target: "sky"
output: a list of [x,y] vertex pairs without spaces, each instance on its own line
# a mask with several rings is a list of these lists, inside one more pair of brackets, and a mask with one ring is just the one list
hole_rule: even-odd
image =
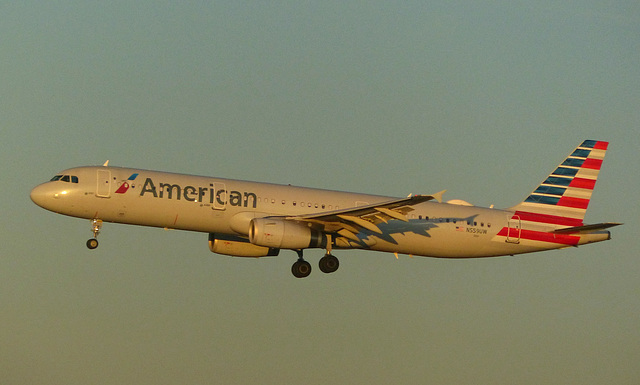
[[[636,384],[640,382],[640,250],[637,234],[640,216],[637,200],[640,139],[640,6],[637,1],[322,1],[211,1],[32,1],[0,2],[0,185],[2,189],[0,247],[0,382],[4,384],[283,384],[377,384],[400,383],[447,384]],[[611,142],[585,221],[625,223],[612,231],[613,240],[583,247],[511,257],[468,260],[431,259],[362,251],[335,251],[342,264],[336,274],[321,274],[316,267],[323,250],[311,250],[304,254],[315,270],[307,279],[294,279],[289,270],[297,254],[285,250],[276,258],[245,259],[216,255],[208,250],[206,234],[109,224],[104,225],[98,250],[89,251],[84,244],[91,235],[89,222],[44,211],[29,200],[29,190],[64,169],[81,165],[114,165],[395,196],[448,190],[444,199],[463,199],[477,205],[507,207],[522,201],[584,138]]]

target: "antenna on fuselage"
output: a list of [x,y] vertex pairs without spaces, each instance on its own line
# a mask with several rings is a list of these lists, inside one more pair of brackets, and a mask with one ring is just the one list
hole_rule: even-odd
[[107,167],[109,162],[109,160],[108,160],[102,165],[105,167]]

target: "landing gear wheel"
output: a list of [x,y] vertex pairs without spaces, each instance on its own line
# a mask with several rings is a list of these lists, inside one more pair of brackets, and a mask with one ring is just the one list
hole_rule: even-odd
[[334,256],[330,254],[326,254],[325,256],[321,258],[319,262],[319,266],[320,270],[324,273],[332,273],[336,271],[338,269],[339,265],[339,260]]
[[98,247],[98,240],[94,238],[87,240],[86,244],[89,249],[94,249]]
[[90,221],[91,225],[91,230],[93,234],[93,238],[88,240],[86,244],[89,249],[94,249],[98,247],[98,242],[96,238],[100,232],[103,222],[101,219],[95,219],[95,218]]
[[297,260],[292,266],[291,270],[293,275],[297,278],[304,278],[310,275],[311,271],[311,265],[306,261],[302,259]]

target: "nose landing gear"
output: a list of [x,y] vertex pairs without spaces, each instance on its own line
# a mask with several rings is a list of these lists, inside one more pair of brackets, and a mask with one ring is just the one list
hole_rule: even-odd
[[93,249],[97,248],[99,244],[97,239],[96,239],[101,229],[103,221],[99,219],[92,219],[91,221],[91,225],[93,234],[93,238],[89,239],[86,243],[86,245],[89,249]]

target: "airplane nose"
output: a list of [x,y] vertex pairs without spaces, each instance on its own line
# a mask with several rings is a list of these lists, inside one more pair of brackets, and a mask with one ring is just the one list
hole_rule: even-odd
[[44,185],[39,185],[37,186],[31,190],[30,197],[32,201],[36,204],[41,207],[45,207],[46,202],[48,197],[52,195]]

